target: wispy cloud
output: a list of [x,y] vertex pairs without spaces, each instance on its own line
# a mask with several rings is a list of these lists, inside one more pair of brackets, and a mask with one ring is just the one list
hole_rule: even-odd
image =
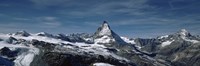
[[38,17],[37,20],[41,25],[41,27],[51,28],[55,28],[61,26],[61,22],[57,20],[59,19],[56,17],[48,16],[44,16],[46,17]]
[[69,11],[61,10],[61,14],[65,14],[73,16],[95,16],[99,15],[102,16],[100,15],[107,16],[105,15],[109,16],[114,15],[118,13],[119,14],[124,13],[122,14],[135,15],[141,15],[147,12],[143,12],[142,9],[146,9],[148,8],[149,9],[154,7],[152,7],[147,4],[144,4],[149,0],[128,0],[126,1],[116,1],[106,2],[100,3],[88,4],[87,7],[81,7],[85,9],[83,10],[79,10]]
[[19,21],[23,20],[21,21],[27,21],[32,19],[27,18],[17,17],[12,18],[15,20],[21,20]]

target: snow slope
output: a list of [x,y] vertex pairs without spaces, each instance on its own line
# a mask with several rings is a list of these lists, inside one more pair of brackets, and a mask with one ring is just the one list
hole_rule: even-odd
[[161,47],[164,47],[171,44],[174,40],[170,41],[166,41],[161,44]]
[[34,57],[39,54],[39,49],[38,49],[34,47],[33,46],[29,47],[22,45],[18,45],[8,44],[5,42],[1,41],[0,44],[1,45],[0,49],[4,47],[13,48],[11,49],[15,48],[13,49],[20,49],[24,51],[20,51],[20,52],[16,58],[16,60],[14,60],[15,66],[30,66],[30,64],[33,60]]
[[115,66],[107,63],[94,63],[93,66]]

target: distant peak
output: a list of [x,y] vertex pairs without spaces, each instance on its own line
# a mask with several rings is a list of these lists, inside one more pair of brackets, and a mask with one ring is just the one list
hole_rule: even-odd
[[179,35],[184,36],[190,36],[190,33],[185,29],[181,29],[178,33]]
[[36,33],[39,34],[49,34],[45,32],[38,32],[40,33]]
[[20,31],[19,31],[14,34],[14,35],[18,35],[27,37],[31,35],[30,34],[24,30]]
[[44,32],[40,32],[35,35],[40,36],[52,37],[54,35]]
[[28,33],[24,30],[20,31],[17,32],[19,33]]
[[105,20],[100,28],[99,26],[99,30],[98,28],[99,31],[99,35],[111,35],[111,30],[109,25]]
[[111,31],[110,27],[106,21],[103,22],[103,23],[98,29],[95,33],[96,38],[98,36],[102,36],[107,35],[108,36],[112,34],[112,29]]
[[189,32],[185,29],[181,29],[180,32]]
[[116,43],[121,44],[125,44],[127,43],[123,41],[117,34],[112,31],[109,25],[105,20],[103,23],[98,29],[95,33],[94,36],[95,39],[94,42],[98,43],[102,44],[100,43],[105,44],[109,44]]

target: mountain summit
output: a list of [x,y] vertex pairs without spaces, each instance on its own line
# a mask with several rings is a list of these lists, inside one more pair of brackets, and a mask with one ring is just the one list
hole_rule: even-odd
[[23,30],[24,31],[19,31],[13,34],[14,35],[22,36],[27,37],[31,35],[27,32]]
[[112,31],[109,25],[105,20],[103,23],[98,29],[95,33],[93,37],[94,37],[94,42],[100,44],[126,44],[126,42],[121,39],[119,35],[118,35]]
[[102,36],[107,35],[108,36],[112,34],[112,29],[111,31],[110,27],[106,21],[104,21],[102,25],[101,24],[101,28],[100,26],[95,34],[96,36],[99,35],[97,36]]
[[192,35],[185,29],[181,29],[178,33],[177,31],[177,34],[183,37],[188,37]]

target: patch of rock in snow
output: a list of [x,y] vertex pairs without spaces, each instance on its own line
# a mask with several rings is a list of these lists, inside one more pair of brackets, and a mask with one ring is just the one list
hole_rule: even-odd
[[166,41],[161,44],[162,47],[164,47],[171,44],[174,40],[170,41]]
[[115,66],[107,63],[94,63],[93,66]]
[[[119,56],[115,54],[110,52],[106,49],[104,48],[108,48],[103,45],[97,44],[92,44],[88,45],[90,44],[80,43],[75,43],[71,45],[74,45],[69,47],[68,46],[64,46],[65,48],[59,48],[59,47],[53,51],[58,52],[74,53],[81,54],[81,52],[88,52],[88,53],[92,52],[92,54],[94,54],[106,56],[111,56],[115,58],[120,60],[124,60],[128,62],[130,61],[125,58]],[[78,46],[80,48],[75,48],[74,46]],[[71,49],[70,51],[66,51],[68,50],[66,48]]]

